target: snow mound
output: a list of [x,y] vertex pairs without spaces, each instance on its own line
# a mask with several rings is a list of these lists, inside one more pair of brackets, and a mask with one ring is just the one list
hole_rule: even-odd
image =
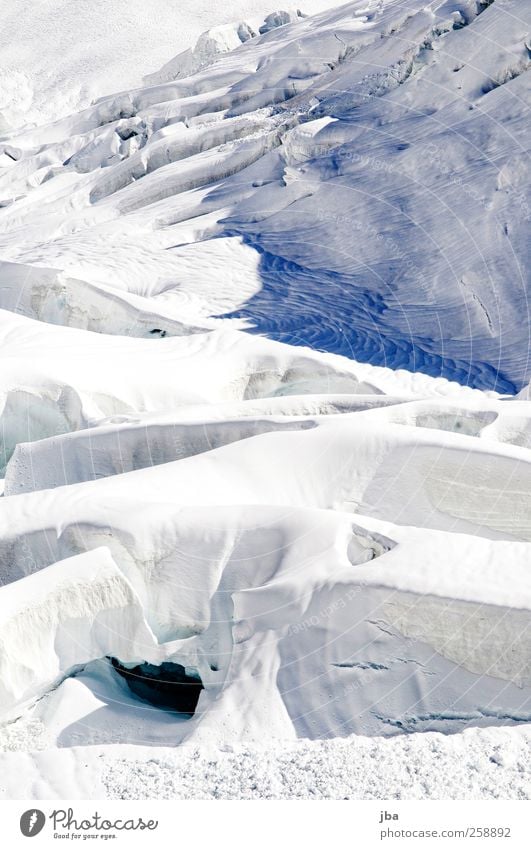
[[[23,714],[29,702],[77,668],[86,667],[34,706],[30,715],[62,739],[80,706],[114,685],[107,655],[128,663],[173,663],[196,672],[204,686],[194,717],[171,732],[183,740],[204,741],[304,737],[313,739],[358,733],[390,735],[407,731],[456,731],[472,725],[528,723],[531,677],[528,629],[531,607],[528,544],[381,523],[366,516],[282,505],[183,507],[164,497],[159,475],[157,497],[152,501],[146,485],[142,501],[106,495],[100,482],[77,494],[73,487],[2,500],[2,522],[20,529],[16,539],[3,538],[4,570],[2,596],[9,615],[15,598],[24,606],[19,620],[28,622],[27,605],[34,610],[32,632],[41,650],[37,676],[25,653],[39,654],[16,639],[18,621],[10,615],[3,631],[3,679],[17,682],[22,666],[25,686],[13,687],[2,701],[10,716]],[[108,742],[110,725],[113,741],[143,742],[128,719],[142,708],[129,700],[104,711],[95,728],[78,729],[76,740]],[[101,575],[87,584],[83,564]],[[62,651],[55,631],[66,634],[67,652]],[[51,599],[65,599],[65,606],[52,615],[58,604]],[[107,616],[114,622],[108,634]],[[116,611],[126,606],[122,619]]]
[[105,549],[97,549],[88,554],[66,560],[3,589],[0,629],[1,711],[4,720],[28,701],[39,697],[53,688],[68,674],[90,661],[112,652],[127,660],[143,659],[150,655],[158,659],[154,638],[143,617],[139,601],[134,591]]
[[215,27],[201,34],[194,47],[187,50],[170,60],[160,71],[146,76],[143,81],[148,85],[155,85],[188,76],[212,64],[223,54],[234,50],[244,43],[260,34],[264,34],[280,26],[295,22],[305,16],[297,9],[287,11],[281,11],[270,13],[258,27],[255,22],[242,21],[233,24]]

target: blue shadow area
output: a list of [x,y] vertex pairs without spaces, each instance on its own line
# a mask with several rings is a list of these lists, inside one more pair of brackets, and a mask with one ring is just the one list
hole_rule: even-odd
[[[264,335],[278,341],[341,355],[372,365],[423,372],[433,377],[443,377],[474,388],[514,394],[518,389],[488,362],[474,358],[474,340],[461,342],[445,338],[435,340],[415,336],[414,315],[399,307],[393,312],[378,294],[363,287],[356,277],[319,269],[312,270],[265,251],[256,240],[245,239],[260,255],[261,290],[242,307],[223,317],[245,319],[252,324],[248,332]],[[444,310],[438,316],[440,326],[445,329]],[[243,237],[240,232],[226,232],[222,235]]]

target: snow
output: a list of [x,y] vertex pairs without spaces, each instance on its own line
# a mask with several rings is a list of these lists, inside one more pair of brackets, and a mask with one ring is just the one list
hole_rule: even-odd
[[[358,2],[295,21],[244,42],[190,76],[102,98],[91,108],[42,127],[16,130],[2,141],[4,167],[0,174],[0,257],[14,264],[1,266],[1,305],[36,318],[106,332],[147,335],[156,328],[172,335],[228,322],[291,344],[308,345],[372,364],[445,377],[483,389],[513,394],[529,382],[526,291],[529,170],[526,149],[528,96],[528,3],[514,17],[502,1],[491,4],[439,2],[430,7],[394,0],[369,12]],[[219,288],[229,252],[249,268],[243,288],[237,272]],[[468,25],[454,28],[457,5]],[[489,45],[496,30],[496,49],[479,49]]]
[[[68,575],[79,581],[67,558],[105,546],[137,598],[134,629],[144,620],[160,646],[160,657],[197,670],[205,687],[195,716],[179,729],[184,740],[207,742],[302,737],[319,738],[353,733],[393,734],[405,728],[452,731],[468,726],[528,721],[531,680],[528,629],[531,594],[527,566],[528,544],[383,523],[365,515],[287,505],[284,491],[276,508],[254,461],[256,492],[244,500],[257,506],[220,506],[221,500],[205,473],[194,471],[207,496],[194,495],[173,473],[171,493],[163,488],[171,464],[84,484],[2,499],[2,524],[18,528],[18,537],[2,539],[10,563],[2,578],[6,588],[29,600],[37,577],[46,585],[50,559],[61,574],[67,598]],[[76,640],[62,674],[90,660],[85,619],[116,606],[95,583],[95,614],[89,593],[75,626]],[[112,634],[98,656],[118,656],[125,661],[139,660],[130,621],[122,625],[114,612]],[[98,710],[124,742],[145,740],[126,724],[131,705],[106,707],[107,701]],[[51,621],[37,612],[34,631],[37,644],[56,643],[51,629],[60,612]],[[47,701],[74,685],[67,681],[35,705],[33,716],[57,716]],[[9,651],[5,679],[15,678],[24,656],[15,644]],[[76,676],[77,695],[69,703],[77,706],[94,684]],[[219,464],[219,478],[238,487],[236,463],[227,471]],[[298,481],[300,472],[293,463],[293,473],[302,490],[321,476],[312,468],[308,480]],[[146,660],[157,648],[144,637]],[[96,669],[96,694],[102,687],[100,660]],[[86,733],[93,743],[100,739],[89,723]],[[194,507],[184,507],[178,492],[185,492]],[[39,698],[43,688],[38,681],[32,694]],[[45,596],[41,603],[50,612],[51,600]],[[215,449],[204,456],[213,456],[228,449]],[[199,462],[202,455],[176,465]],[[152,492],[147,474],[157,480]],[[127,478],[144,475],[142,484]],[[68,710],[64,725],[73,725]],[[24,689],[25,704],[32,693]],[[143,493],[136,503],[133,492]]]
[[358,737],[337,740],[284,742],[281,747],[266,744],[204,749],[192,747],[164,748],[113,746],[93,746],[27,753],[11,751],[1,755],[2,775],[0,790],[4,798],[63,799],[319,799],[504,799],[527,800],[530,794],[530,739],[528,731],[500,729],[469,729],[461,735],[444,736],[439,734],[408,735],[387,741]]
[[[54,565],[43,573],[36,573],[24,582],[17,582],[4,588],[0,639],[3,650],[1,673],[3,718],[7,719],[15,704],[18,708],[29,697],[35,698],[47,692],[76,667],[114,651],[121,656],[132,655],[127,660],[141,660],[150,654],[157,659],[154,638],[143,617],[140,603],[132,588],[112,561],[107,550],[100,549]],[[121,634],[127,643],[118,650],[117,635]]]
[[[78,45],[58,68],[56,38],[34,24],[17,5],[8,12],[23,70],[6,54],[5,116],[15,125],[0,138],[0,421],[2,436],[0,518],[0,788],[5,797],[62,798],[529,798],[531,457],[527,307],[528,219],[529,4],[469,0],[353,2],[308,18],[245,2],[215,14],[199,4],[176,39],[168,38],[179,10],[167,1],[144,11],[114,2],[105,33],[86,58]],[[126,665],[174,663],[203,684],[195,714],[166,711],[134,694],[112,661]],[[51,27],[60,6],[65,44],[89,7],[46,2],[37,19]]]
[[[97,96],[140,85],[144,75],[154,72],[198,40],[203,32],[209,29],[231,31],[236,20],[243,24],[249,18],[256,33],[276,7],[266,0],[236,0],[215,6],[208,0],[196,0],[184,10],[179,0],[150,0],[148,8],[142,0],[75,0],[40,0],[37,7],[15,0],[2,10],[2,35],[0,39],[0,112],[9,123],[15,125],[24,121],[41,123],[85,107]],[[307,14],[313,14],[333,5],[332,0],[307,0],[299,7]]]

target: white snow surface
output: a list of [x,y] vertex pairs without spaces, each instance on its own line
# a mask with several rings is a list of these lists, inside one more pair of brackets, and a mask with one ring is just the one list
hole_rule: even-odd
[[101,98],[92,107],[47,125],[4,134],[0,146],[0,306],[38,319],[107,333],[185,335],[223,323],[260,332],[290,344],[307,345],[377,365],[442,376],[481,389],[513,394],[530,380],[528,303],[530,170],[528,149],[530,4],[521,0],[459,0],[358,2],[298,19],[249,39],[191,75]]
[[[87,106],[97,96],[140,85],[144,75],[154,72],[199,40],[204,31],[213,31],[207,38],[213,43],[230,44],[232,31],[241,27],[256,33],[265,25],[265,18],[275,13],[274,0],[237,0],[216,4],[206,0],[184,3],[180,0],[91,0],[39,0],[38,4],[14,0],[1,9],[0,50],[0,113],[11,125],[29,121],[40,123]],[[301,6],[287,6],[288,11],[295,15],[298,7],[304,13],[313,14],[334,5],[333,0],[306,0]],[[199,47],[206,45],[203,37]]]
[[[5,798],[487,798],[529,798],[531,697],[531,416],[526,275],[528,271],[529,3],[522,2],[364,0],[308,17],[273,17],[256,36],[241,38],[232,24],[174,59],[145,53],[135,72],[152,75],[136,89],[105,97],[84,110],[47,124],[6,132],[0,140],[0,423],[2,433],[0,519],[0,789]],[[165,710],[135,693],[115,664],[146,676],[177,666],[202,687],[195,713]]]
[[355,737],[341,740],[285,742],[282,746],[260,745],[226,746],[222,748],[97,746],[28,752],[10,751],[1,755],[0,798],[69,799],[285,799],[475,799],[494,798],[528,800],[531,789],[530,760],[530,737],[528,731],[500,729],[470,729],[462,734],[446,737],[439,734],[410,735],[386,741],[376,738]]

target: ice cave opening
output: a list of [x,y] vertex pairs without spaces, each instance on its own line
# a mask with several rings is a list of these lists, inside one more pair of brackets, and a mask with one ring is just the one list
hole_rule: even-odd
[[112,665],[118,674],[123,677],[132,693],[139,698],[161,709],[168,710],[189,717],[194,715],[203,685],[202,681],[197,671],[173,662],[164,662],[159,666],[145,663],[130,667],[125,666],[115,658],[111,658]]

